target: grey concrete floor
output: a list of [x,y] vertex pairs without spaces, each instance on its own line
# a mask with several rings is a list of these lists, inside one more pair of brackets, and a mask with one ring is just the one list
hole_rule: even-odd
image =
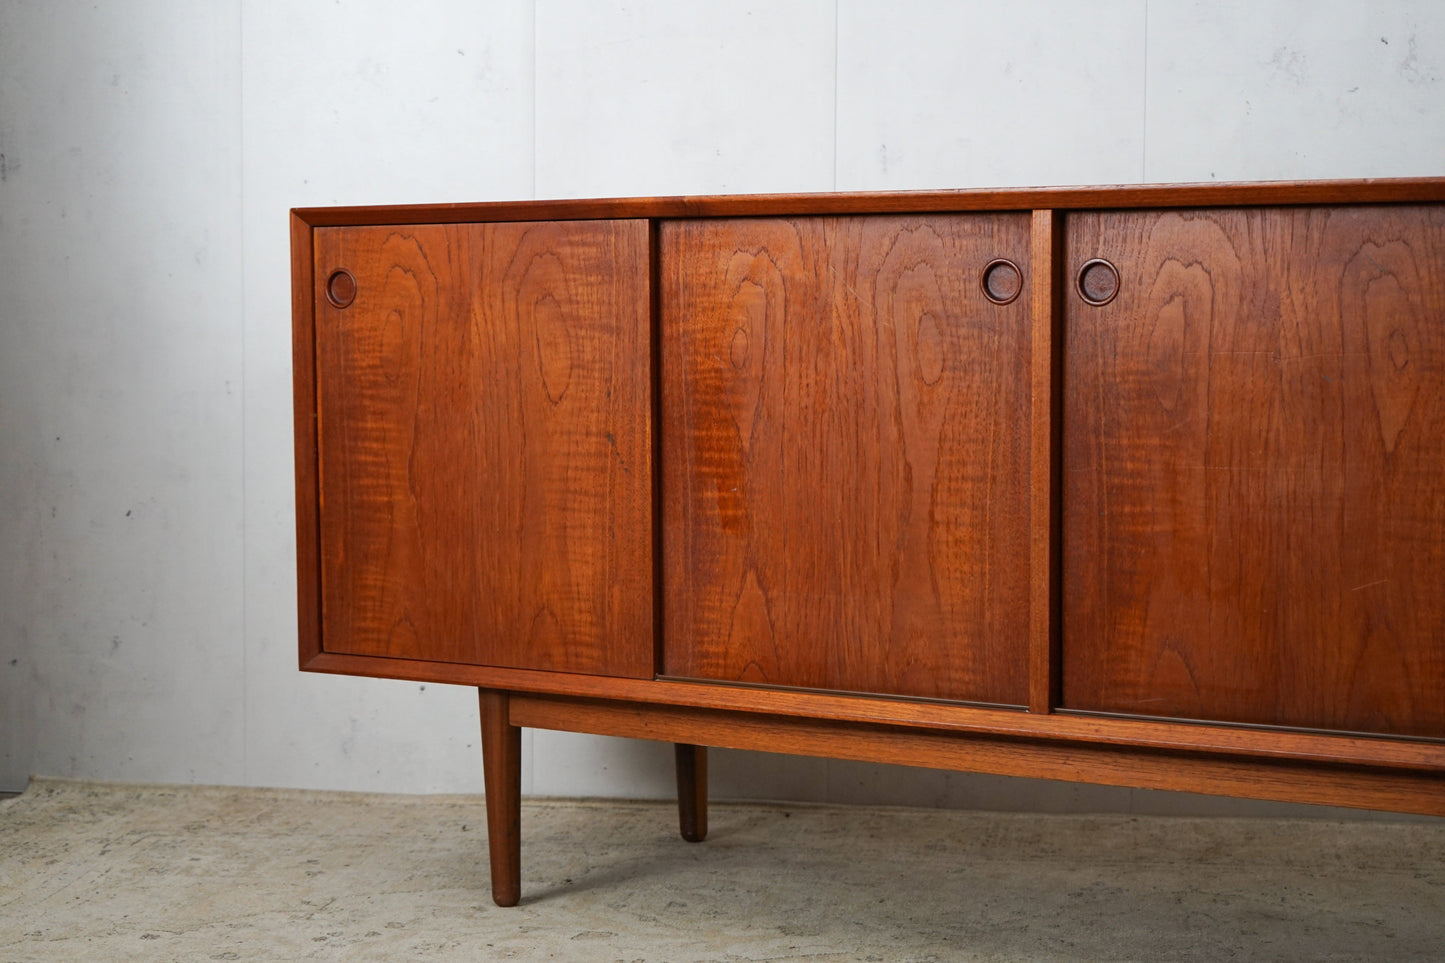
[[994,814],[950,811],[763,805],[715,805],[709,841],[696,846],[679,840],[671,804],[529,800],[523,814],[523,902],[500,910],[489,899],[482,801],[477,797],[434,797],[43,781],[0,804],[0,960],[719,960],[1437,960],[1445,958],[1445,820],[1404,822]]

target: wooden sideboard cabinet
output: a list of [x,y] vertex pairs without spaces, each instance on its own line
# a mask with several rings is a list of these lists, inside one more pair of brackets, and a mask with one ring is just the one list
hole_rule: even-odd
[[1445,178],[1383,181],[569,201],[295,210],[292,215],[300,659],[307,670],[470,685],[479,688],[494,899],[505,906],[519,900],[520,728],[532,726],[675,742],[682,835],[706,835],[706,745],[756,749],[1017,775],[1445,815]]

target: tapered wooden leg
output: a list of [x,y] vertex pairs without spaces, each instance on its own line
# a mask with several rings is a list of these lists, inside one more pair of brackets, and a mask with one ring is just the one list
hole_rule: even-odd
[[502,691],[479,689],[480,711],[492,891],[494,902],[503,907],[516,906],[520,897],[520,787],[521,781],[520,728],[510,725],[508,713],[508,694]]
[[683,838],[690,842],[699,842],[705,839],[708,827],[707,814],[707,748],[702,746],[678,743],[675,747],[676,772],[678,791],[680,832]]

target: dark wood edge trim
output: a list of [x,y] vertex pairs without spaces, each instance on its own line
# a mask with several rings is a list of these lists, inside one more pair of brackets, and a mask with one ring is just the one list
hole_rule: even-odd
[[1059,505],[1061,500],[1060,399],[1062,340],[1063,214],[1053,210],[1037,210],[1032,213],[1030,245],[1031,334],[1030,349],[1030,462],[1029,553],[1030,557],[1029,674],[1029,710],[1034,713],[1049,714],[1059,702],[1060,684],[1059,607],[1060,587]]
[[293,212],[290,221],[292,284],[292,348],[295,480],[297,541],[297,587],[299,657],[302,668],[322,652],[320,587],[319,474],[319,436],[317,394],[314,280],[314,241],[312,226]]
[[513,694],[508,715],[513,726],[552,729],[738,749],[766,751],[1141,788],[1171,790],[1445,816],[1445,780],[1440,773],[1416,773],[1243,756],[1206,755],[1150,748],[1071,744],[1005,735],[947,733],[934,730],[789,717],[762,718],[742,712]]
[[665,609],[664,526],[663,432],[662,287],[661,227],[654,219],[648,223],[649,345],[649,435],[651,443],[651,524],[653,632],[652,661],[654,674],[664,672]]
[[1445,743],[1353,735],[1288,731],[1284,730],[1026,712],[863,696],[838,695],[659,680],[643,680],[349,655],[321,652],[301,666],[309,671],[505,689],[517,692],[782,716],[1072,742],[1363,766],[1445,772]]
[[295,209],[293,213],[311,226],[438,223],[480,221],[805,215],[1101,208],[1430,202],[1445,200],[1445,177],[1416,178],[1106,186],[816,194],[770,194],[635,198],[572,199],[444,204],[352,206]]

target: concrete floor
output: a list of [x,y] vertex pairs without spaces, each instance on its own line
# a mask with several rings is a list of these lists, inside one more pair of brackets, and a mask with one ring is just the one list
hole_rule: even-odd
[[1028,815],[913,810],[743,805],[714,806],[710,841],[694,846],[679,840],[671,804],[528,801],[523,812],[523,905],[500,910],[489,902],[482,803],[478,797],[414,797],[224,788],[122,785],[45,780],[0,805],[0,960],[398,960],[1210,960],[1439,960],[1445,957],[1445,820],[1404,822]]

